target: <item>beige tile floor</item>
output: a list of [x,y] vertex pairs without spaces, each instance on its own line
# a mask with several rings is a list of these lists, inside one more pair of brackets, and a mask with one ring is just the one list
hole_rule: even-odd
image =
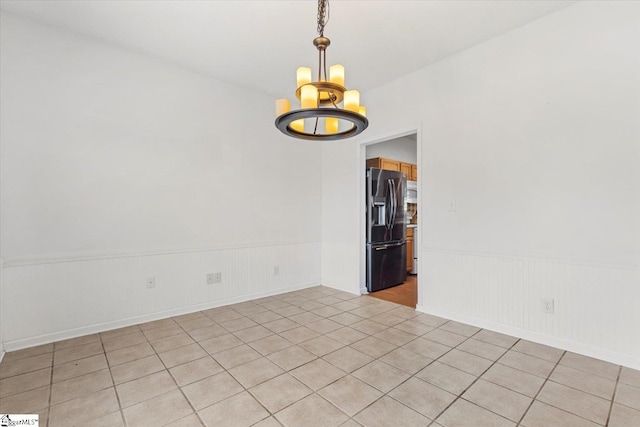
[[324,287],[317,287],[8,353],[0,366],[0,413],[39,413],[42,426],[261,426],[474,426],[640,426],[640,372],[583,356],[417,312],[412,309],[366,296],[359,297]]

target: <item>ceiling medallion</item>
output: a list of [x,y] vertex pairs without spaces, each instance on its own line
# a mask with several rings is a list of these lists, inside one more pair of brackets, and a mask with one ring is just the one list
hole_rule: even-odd
[[[368,127],[368,121],[366,117],[366,108],[360,105],[360,93],[356,90],[347,90],[344,84],[344,67],[338,64],[330,67],[327,74],[326,57],[326,49],[330,44],[330,40],[324,36],[324,28],[328,20],[328,0],[318,0],[318,36],[312,41],[318,50],[319,60],[318,81],[312,81],[311,69],[306,67],[297,68],[297,85],[296,96],[300,101],[301,108],[296,110],[290,110],[290,103],[288,99],[276,99],[276,116],[275,125],[280,131],[289,136],[307,140],[316,140],[320,141],[345,139],[359,134]],[[339,107],[342,102],[344,107]]]

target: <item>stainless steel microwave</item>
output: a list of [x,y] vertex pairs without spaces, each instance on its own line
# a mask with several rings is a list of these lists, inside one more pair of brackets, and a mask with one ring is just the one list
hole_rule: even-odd
[[417,204],[418,202],[418,194],[417,181],[406,181],[406,194],[405,201],[406,203],[410,203]]

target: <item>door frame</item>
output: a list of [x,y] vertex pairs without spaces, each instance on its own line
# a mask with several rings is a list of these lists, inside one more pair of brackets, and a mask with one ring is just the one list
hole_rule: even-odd
[[417,183],[418,187],[418,222],[419,226],[417,247],[419,251],[418,258],[417,303],[417,307],[422,306],[424,290],[423,286],[424,280],[424,260],[422,248],[425,233],[419,229],[424,227],[424,197],[422,197],[422,184],[424,177],[422,162],[422,126],[420,122],[417,125],[399,129],[380,135],[374,136],[369,139],[363,139],[360,143],[360,154],[359,163],[360,174],[358,194],[360,202],[359,220],[360,228],[359,251],[359,290],[361,295],[367,294],[366,283],[366,206],[364,202],[366,190],[366,146],[406,136],[415,134],[416,138],[418,177]]

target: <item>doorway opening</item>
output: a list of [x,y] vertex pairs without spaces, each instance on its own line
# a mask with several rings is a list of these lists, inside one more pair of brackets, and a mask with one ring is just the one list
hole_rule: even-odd
[[[382,186],[379,182],[375,185],[376,180],[367,178],[365,194],[367,202],[365,225],[366,229],[366,274],[367,286],[370,296],[415,308],[418,303],[418,236],[419,232],[418,215],[418,191],[417,187],[418,171],[418,159],[417,132],[401,136],[365,146],[366,170],[394,171],[395,175],[390,176],[402,177],[404,184],[398,192],[402,196],[394,197],[393,206],[393,220],[389,215],[387,220],[393,222],[393,232],[397,230],[397,224],[401,222],[405,238],[386,242],[380,242],[373,238],[376,227],[386,226],[385,219],[379,214],[380,194]],[[384,257],[385,248],[395,246],[400,244],[404,252],[402,257]],[[395,270],[402,268],[402,276],[387,274],[391,270]],[[385,279],[380,287],[381,280],[375,276],[381,274]],[[402,199],[402,203],[395,206],[395,199]],[[385,280],[390,276],[394,276],[392,280]],[[380,217],[380,221],[372,216]]]

